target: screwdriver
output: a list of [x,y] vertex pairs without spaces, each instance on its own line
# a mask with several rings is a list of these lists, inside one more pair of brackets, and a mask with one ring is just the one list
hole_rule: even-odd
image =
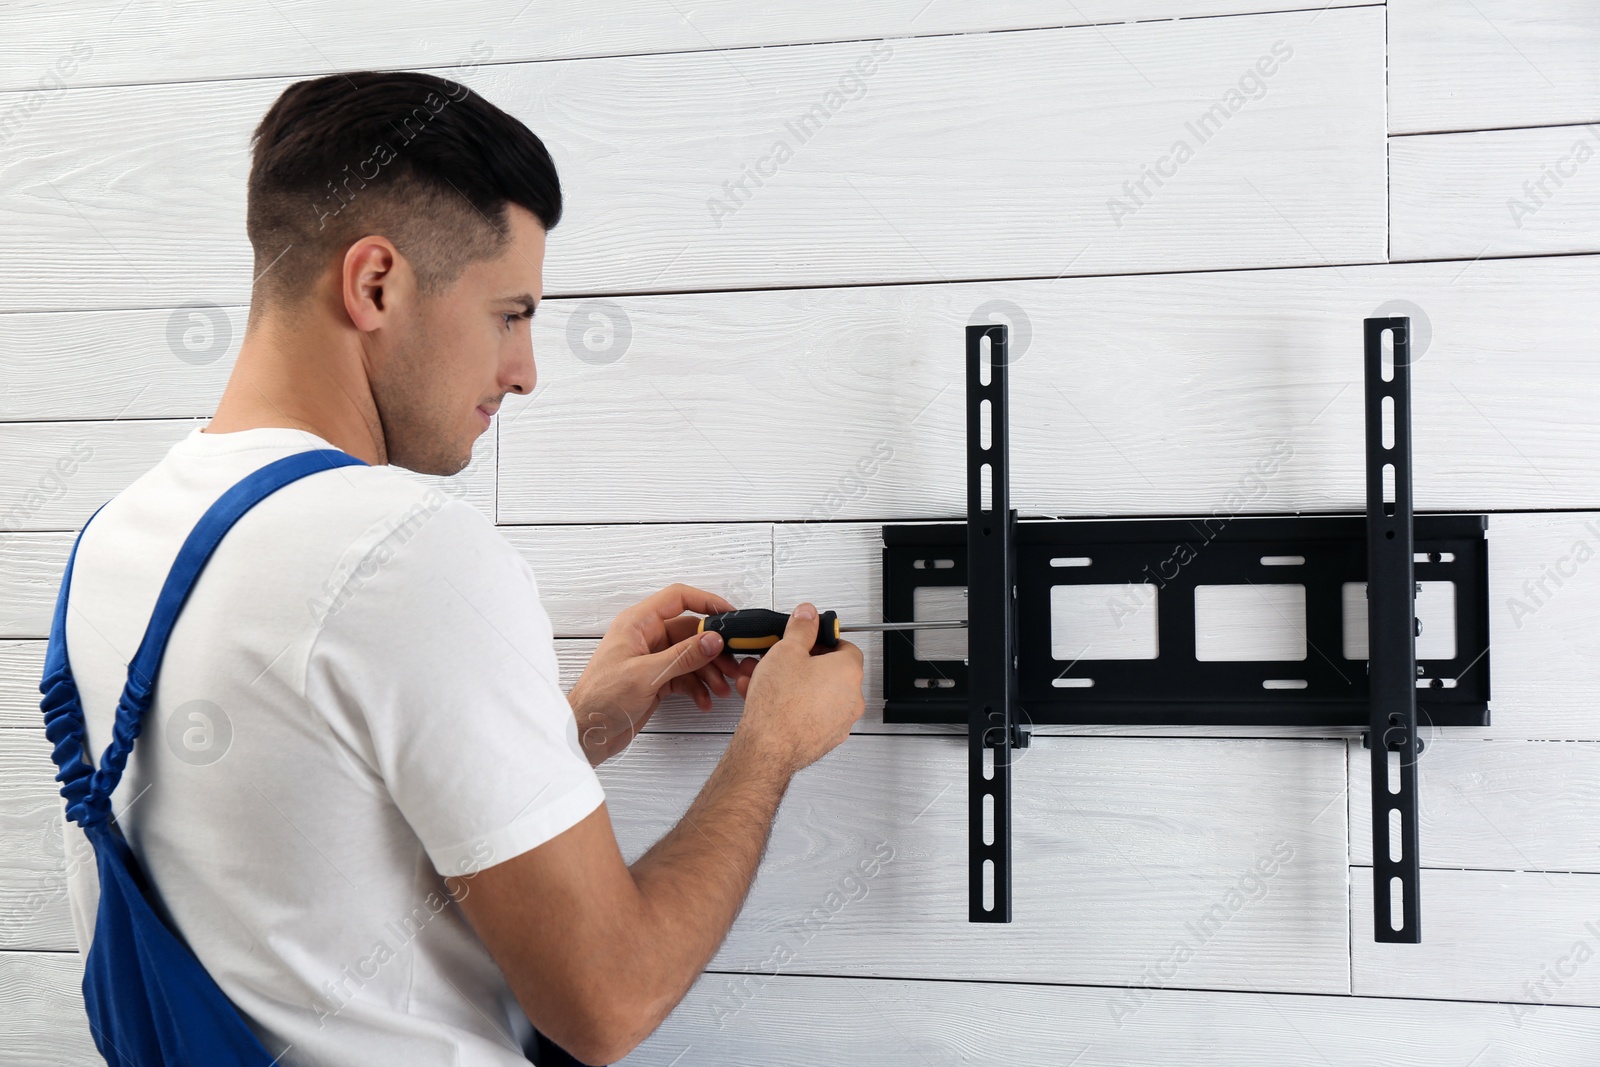
[[[781,640],[790,619],[789,614],[769,609],[756,608],[711,614],[701,619],[696,633],[717,632],[723,636],[725,649],[730,652],[760,653]],[[926,628],[965,628],[968,624],[966,620],[949,620],[877,623],[842,626],[835,611],[819,612],[817,641],[813,648],[837,647],[841,632],[910,630]]]

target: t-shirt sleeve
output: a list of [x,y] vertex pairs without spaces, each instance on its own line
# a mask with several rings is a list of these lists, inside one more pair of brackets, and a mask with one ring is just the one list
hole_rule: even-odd
[[332,585],[307,663],[306,695],[381,781],[441,875],[467,875],[517,856],[570,828],[602,803],[604,792],[579,743],[575,717],[560,685],[550,623],[529,565],[478,510],[437,493],[408,520],[382,537]]

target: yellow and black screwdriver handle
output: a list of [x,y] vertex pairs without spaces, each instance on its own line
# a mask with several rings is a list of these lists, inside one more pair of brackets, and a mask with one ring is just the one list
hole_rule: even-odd
[[[782,638],[790,618],[789,614],[769,609],[739,609],[735,611],[711,614],[700,620],[698,632],[718,632],[723,636],[725,650],[734,653],[759,654],[774,645]],[[830,648],[839,645],[840,627],[837,612],[830,610],[819,613],[817,639],[813,648]]]

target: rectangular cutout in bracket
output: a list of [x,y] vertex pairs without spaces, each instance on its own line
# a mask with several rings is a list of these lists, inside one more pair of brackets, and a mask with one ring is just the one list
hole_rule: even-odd
[[1267,584],[1223,585],[1197,585],[1194,590],[1195,636],[1195,659],[1199,661],[1296,661],[1306,659],[1306,589],[1302,584]]
[[[1453,581],[1416,581],[1415,613],[1421,628],[1416,638],[1416,660],[1421,661],[1447,661],[1455,659],[1457,654],[1456,627],[1456,587]],[[1343,618],[1343,655],[1346,660],[1364,660],[1368,658],[1368,605],[1366,597],[1366,582],[1344,583],[1342,590]]]
[[1050,587],[1050,646],[1052,659],[1072,662],[1083,660],[1150,660],[1158,657],[1158,597],[1155,585],[1061,584]]
[[[913,621],[963,619],[968,618],[968,597],[966,586],[917,586],[913,593]],[[968,635],[965,627],[911,630],[915,659],[927,662],[946,661],[965,661],[968,653]]]

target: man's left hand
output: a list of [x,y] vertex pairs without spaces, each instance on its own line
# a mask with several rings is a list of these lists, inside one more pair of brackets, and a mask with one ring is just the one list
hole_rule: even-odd
[[740,661],[724,650],[720,634],[698,635],[699,617],[682,614],[689,610],[703,615],[735,610],[735,605],[716,595],[678,582],[618,614],[568,697],[576,717],[580,740],[592,766],[625,749],[670,691],[690,697],[705,712],[712,708],[712,692],[727,697],[735,690],[744,698],[758,660],[752,656]]

